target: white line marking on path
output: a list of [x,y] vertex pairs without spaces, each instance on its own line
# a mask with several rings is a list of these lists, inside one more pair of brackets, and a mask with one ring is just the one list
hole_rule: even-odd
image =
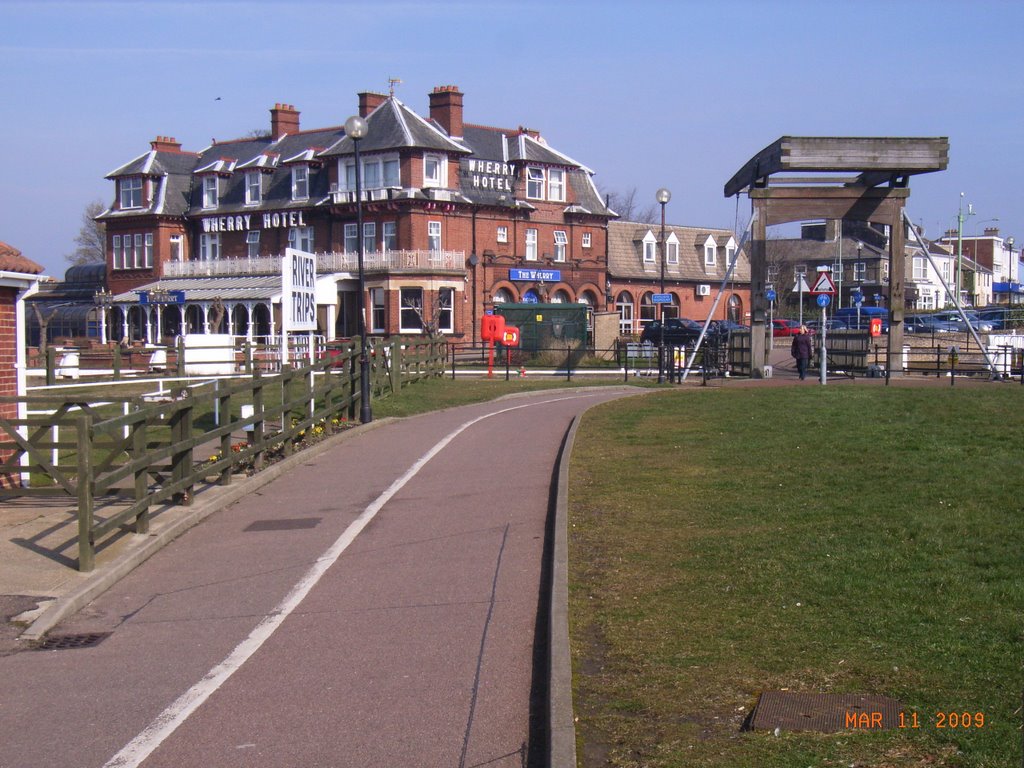
[[146,759],[250,658],[272,635],[317,584],[322,577],[387,502],[396,494],[435,456],[461,433],[482,420],[516,410],[601,394],[589,392],[571,396],[514,406],[479,416],[464,423],[443,438],[421,457],[383,492],[354,520],[331,546],[313,565],[276,608],[261,620],[248,636],[221,662],[162,712],[138,735],[105,764],[104,768],[136,768]]

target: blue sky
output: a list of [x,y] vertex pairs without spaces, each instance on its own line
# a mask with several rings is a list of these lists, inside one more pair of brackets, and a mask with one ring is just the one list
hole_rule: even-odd
[[977,213],[963,225],[967,235],[993,225],[1024,243],[1024,86],[1020,33],[1024,26],[1024,1],[961,2],[896,0],[644,2],[523,1],[419,2],[128,1],[26,2],[0,0],[0,92],[5,102],[0,130],[8,171],[0,191],[0,238],[61,277],[87,202],[113,200],[113,185],[104,175],[147,150],[155,135],[174,136],[192,151],[269,125],[269,110],[277,101],[296,105],[304,128],[339,125],[356,110],[359,90],[386,91],[390,76],[402,79],[395,94],[420,114],[427,114],[427,94],[435,85],[456,84],[464,92],[466,122],[538,129],[553,146],[595,171],[595,181],[605,191],[635,190],[645,204],[662,185],[674,193],[666,213],[673,224],[742,228],[749,216],[749,201],[723,198],[723,184],[754,154],[783,135],[948,136],[951,144],[948,171],[913,177],[908,212],[933,237],[955,223],[962,191]]

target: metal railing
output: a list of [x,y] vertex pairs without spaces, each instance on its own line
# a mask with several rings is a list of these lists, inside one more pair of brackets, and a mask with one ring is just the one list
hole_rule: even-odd
[[[384,251],[371,251],[364,254],[364,271],[371,273],[411,271],[440,271],[465,272],[465,252],[442,250],[388,250]],[[169,262],[164,265],[163,278],[216,276],[281,275],[281,255],[252,258],[228,258],[204,261],[195,260],[176,262]],[[322,252],[316,254],[317,274],[354,273],[358,271],[358,253],[347,252]]]

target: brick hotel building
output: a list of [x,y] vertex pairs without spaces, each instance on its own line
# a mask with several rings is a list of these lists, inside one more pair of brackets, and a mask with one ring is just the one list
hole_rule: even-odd
[[[339,127],[302,130],[299,111],[287,103],[274,106],[267,134],[216,143],[198,152],[185,151],[175,139],[158,135],[147,152],[108,174],[117,187],[113,205],[99,217],[106,224],[108,288],[114,293],[110,338],[151,339],[183,332],[223,332],[252,337],[279,334],[281,289],[280,258],[287,246],[317,254],[318,327],[329,338],[355,336],[358,325],[357,248],[363,238],[368,329],[374,334],[420,333],[426,324],[454,338],[477,341],[483,313],[498,302],[583,302],[597,310],[615,310],[620,278],[609,267],[609,222],[615,218],[592,182],[593,171],[548,145],[538,132],[526,128],[506,129],[465,123],[462,93],[454,86],[440,86],[429,95],[429,118],[420,117],[394,96],[365,92],[358,95],[358,114],[367,120],[367,133],[359,142],[363,212],[362,232],[357,225],[354,141]],[[140,293],[158,288],[184,298],[184,304],[140,303]],[[639,296],[637,280],[647,275],[634,269],[622,275],[622,286]],[[211,327],[213,317],[221,317],[220,327]]]

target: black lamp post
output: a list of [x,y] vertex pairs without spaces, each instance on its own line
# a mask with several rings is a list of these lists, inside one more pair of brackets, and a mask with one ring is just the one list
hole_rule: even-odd
[[352,116],[347,119],[344,126],[346,135],[352,139],[354,148],[357,217],[358,263],[358,303],[359,321],[358,326],[360,338],[360,397],[361,409],[360,416],[362,424],[372,422],[372,413],[370,399],[370,378],[365,309],[365,285],[362,200],[361,195],[361,170],[359,152],[359,141],[367,134],[367,122],[359,116]]
[[108,341],[108,318],[109,312],[113,304],[113,293],[102,288],[94,293],[94,304],[100,309],[101,329],[101,343],[106,344]]
[[[661,225],[660,236],[661,266],[660,293],[665,294],[665,268],[666,262],[665,245],[665,214],[666,204],[671,200],[671,192],[665,188],[659,188],[656,194],[656,199],[661,208]],[[665,306],[662,302],[660,315],[659,364],[659,373],[658,382],[662,383],[664,379],[665,355],[664,336]]]

